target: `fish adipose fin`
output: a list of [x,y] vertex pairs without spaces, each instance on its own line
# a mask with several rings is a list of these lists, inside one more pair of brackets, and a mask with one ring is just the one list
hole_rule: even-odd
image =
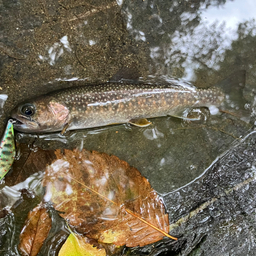
[[129,123],[135,126],[140,127],[146,127],[152,124],[151,122],[144,118],[140,119],[133,119],[129,121]]

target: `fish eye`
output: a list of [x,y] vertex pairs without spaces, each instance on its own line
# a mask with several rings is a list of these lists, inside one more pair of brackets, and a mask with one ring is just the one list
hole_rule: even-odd
[[24,114],[24,115],[29,117],[34,115],[35,113],[35,108],[34,106],[30,104],[25,104],[27,105],[23,105],[21,108],[21,113]]

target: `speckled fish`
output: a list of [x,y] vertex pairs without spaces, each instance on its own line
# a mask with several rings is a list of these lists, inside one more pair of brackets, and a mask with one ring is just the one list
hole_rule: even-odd
[[157,85],[109,83],[91,86],[78,87],[56,91],[33,100],[18,105],[12,112],[11,117],[17,121],[14,124],[14,128],[23,132],[33,132],[37,133],[79,129],[103,126],[112,124],[125,123],[131,123],[138,126],[145,126],[150,124],[145,118],[171,115],[172,116],[183,117],[187,109],[195,107],[203,107],[219,106],[224,99],[224,94],[219,88],[205,89],[197,89],[184,82],[178,82],[174,85]]
[[0,150],[0,181],[5,176],[10,169],[14,160],[16,152],[15,149],[14,133],[13,126],[13,125],[10,119],[7,124],[7,126],[2,139],[1,141]]

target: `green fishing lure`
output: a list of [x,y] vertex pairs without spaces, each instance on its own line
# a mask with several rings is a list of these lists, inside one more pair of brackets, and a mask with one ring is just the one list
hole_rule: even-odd
[[15,147],[14,134],[13,125],[11,120],[9,120],[7,124],[7,126],[0,144],[0,180],[4,179],[3,178],[7,173],[10,169],[13,163],[16,153]]

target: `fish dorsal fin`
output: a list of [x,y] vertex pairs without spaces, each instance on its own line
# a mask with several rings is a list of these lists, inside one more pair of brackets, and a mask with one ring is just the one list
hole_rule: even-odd
[[152,123],[147,120],[148,119],[142,118],[140,119],[133,119],[129,121],[129,123],[135,126],[140,127],[146,127],[152,124]]

